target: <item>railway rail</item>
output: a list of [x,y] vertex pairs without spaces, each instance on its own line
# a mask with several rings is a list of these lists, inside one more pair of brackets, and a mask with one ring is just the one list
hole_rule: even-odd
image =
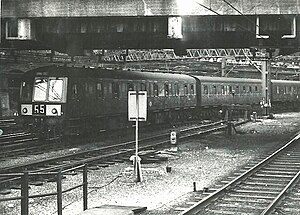
[[2,134],[8,134],[18,131],[22,130],[21,129],[17,123],[16,121],[16,117],[2,117],[4,118],[0,118],[0,125],[1,133],[0,138]]
[[[288,203],[288,198],[297,198],[299,201],[299,196],[298,192],[300,188],[297,184],[300,177],[300,164],[299,160],[300,150],[300,134],[297,134],[293,139],[258,163],[244,172],[233,178],[229,178],[229,181],[223,186],[215,190],[200,192],[194,196],[195,202],[198,198],[198,201],[191,206],[185,209],[180,213],[181,215],[198,214],[261,214],[259,215],[271,214],[274,210],[281,211],[285,211],[294,214],[299,211],[299,205]],[[285,197],[287,200],[280,204]]]
[[[16,173],[14,172],[30,171],[31,173],[50,172],[58,170],[62,170],[82,164],[88,164],[90,168],[101,168],[117,162],[122,162],[126,160],[128,161],[130,156],[134,154],[135,150],[135,141],[130,141],[117,144],[84,151],[76,152],[61,156],[54,157],[42,160],[30,162],[25,164],[19,164],[0,168],[0,173],[2,177],[0,177],[0,187],[4,188],[8,186],[9,184],[14,186],[19,183],[19,178],[3,177],[3,174]],[[170,134],[169,132],[146,138],[139,140],[139,149],[140,151],[139,156],[145,161],[159,162],[161,159],[154,157],[157,152],[156,147],[170,146]],[[194,126],[189,129],[182,129],[180,138],[181,140],[195,136],[224,129],[228,126],[223,121],[202,125]]]

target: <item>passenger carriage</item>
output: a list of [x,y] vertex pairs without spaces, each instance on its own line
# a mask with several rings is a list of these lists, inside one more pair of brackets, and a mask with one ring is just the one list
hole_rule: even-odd
[[73,135],[90,132],[96,132],[130,126],[127,116],[127,109],[128,91],[132,90],[147,91],[148,97],[148,119],[147,123],[162,123],[169,122],[173,119],[178,119],[184,117],[190,108],[196,107],[196,82],[194,78],[187,75],[164,73],[144,72],[121,70],[113,70],[89,68],[65,67],[50,66],[40,68],[27,72],[23,77],[21,93],[21,98],[20,113],[28,125],[35,129],[45,130],[43,132],[56,131],[63,131],[64,134]]

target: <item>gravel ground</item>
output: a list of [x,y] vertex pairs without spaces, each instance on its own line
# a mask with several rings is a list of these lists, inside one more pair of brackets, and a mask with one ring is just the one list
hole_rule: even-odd
[[[288,113],[286,114],[275,115],[275,119],[265,119],[255,122],[251,122],[237,128],[238,134],[231,136],[227,136],[222,132],[216,133],[188,141],[179,145],[177,152],[162,151],[161,156],[167,156],[169,161],[152,164],[142,164],[142,171],[143,181],[136,184],[132,168],[132,164],[129,162],[113,164],[108,167],[89,171],[88,178],[89,183],[88,208],[100,206],[105,204],[131,206],[143,206],[147,207],[147,211],[142,214],[147,215],[169,214],[170,209],[191,196],[193,192],[193,182],[196,182],[198,191],[206,187],[211,187],[219,181],[251,160],[263,154],[265,150],[269,150],[276,145],[289,140],[299,129],[300,113]],[[49,215],[56,214],[56,197],[30,199],[29,214]],[[63,215],[79,214],[83,209],[82,195],[81,190],[77,189],[63,196]],[[11,215],[20,214],[20,202],[11,201],[9,202],[0,202],[0,214],[7,215]],[[56,188],[56,183],[46,183],[42,186],[30,186],[30,195],[48,192],[55,192]],[[67,175],[63,182],[63,188],[66,189],[72,185],[76,185],[82,183],[82,174],[73,176]],[[0,197],[10,197],[21,193],[15,189],[11,194]],[[166,172],[167,165],[173,170],[169,173]],[[50,156],[46,152],[44,156]]]

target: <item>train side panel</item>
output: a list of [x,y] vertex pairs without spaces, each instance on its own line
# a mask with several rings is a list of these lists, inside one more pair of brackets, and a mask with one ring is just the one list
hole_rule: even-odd
[[224,78],[217,77],[207,77],[195,76],[200,81],[201,85],[201,100],[201,107],[218,106],[236,104],[249,104],[247,105],[259,104],[261,97],[261,84],[259,80],[251,79]]
[[272,80],[272,87],[271,85],[272,95],[271,99],[272,101],[272,105],[273,109],[279,110],[283,110],[287,109],[292,110],[299,111],[300,99],[300,82],[298,81],[278,80]]

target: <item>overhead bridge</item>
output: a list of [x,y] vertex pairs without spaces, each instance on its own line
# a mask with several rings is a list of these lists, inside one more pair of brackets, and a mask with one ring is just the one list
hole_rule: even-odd
[[[218,0],[214,1],[208,0],[199,1],[195,0],[143,0],[139,1],[135,0],[114,1],[108,0],[59,0],[2,0],[1,15],[1,48],[32,49],[49,49],[69,54],[71,56],[88,54],[97,49],[174,49],[177,55],[187,55],[186,49],[241,49],[253,47],[266,48],[278,48],[287,51],[299,49],[300,9],[298,1],[292,0],[278,0],[275,5],[273,0],[262,1],[258,0],[242,0],[232,1]],[[189,54],[198,55],[198,51]]]

